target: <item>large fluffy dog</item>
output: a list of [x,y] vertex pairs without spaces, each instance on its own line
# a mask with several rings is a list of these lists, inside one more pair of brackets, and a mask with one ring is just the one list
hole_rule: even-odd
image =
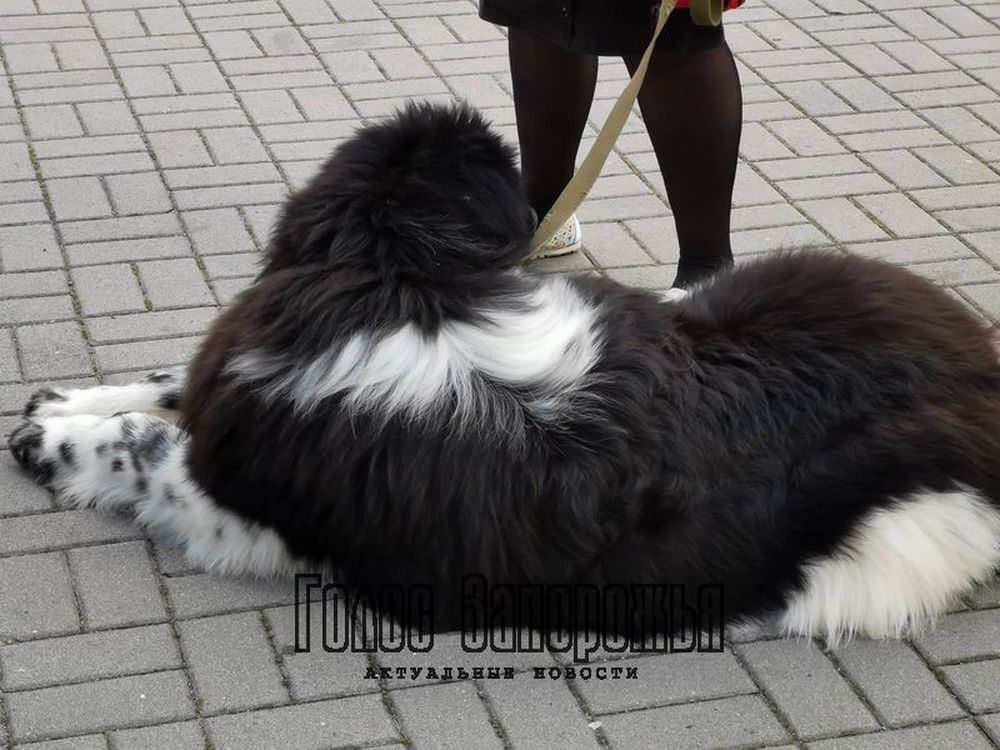
[[[724,584],[727,617],[738,620],[776,612],[789,633],[899,636],[992,572],[1000,560],[1000,368],[990,330],[945,293],[900,268],[840,253],[782,254],[724,273],[683,300],[670,301],[596,277],[564,278],[521,268],[534,219],[520,189],[512,151],[468,108],[413,107],[389,121],[364,129],[336,152],[310,184],[289,200],[275,229],[260,278],[218,319],[186,377],[164,372],[132,386],[36,393],[10,443],[20,465],[77,505],[132,510],[139,522],[180,542],[194,561],[215,570],[266,575],[291,570],[296,559],[328,561],[361,589],[383,583],[427,583],[438,592],[438,624],[455,623],[458,581],[467,573],[481,573],[490,583]],[[180,405],[180,428],[158,415]]]

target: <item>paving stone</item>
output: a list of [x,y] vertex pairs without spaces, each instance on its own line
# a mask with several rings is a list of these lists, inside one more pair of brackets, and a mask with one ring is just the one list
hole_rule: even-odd
[[203,259],[206,270],[213,279],[220,278],[234,278],[249,277],[257,274],[261,269],[261,257],[255,253],[244,252],[235,254],[210,256]]
[[166,579],[164,583],[168,591],[174,611],[179,618],[191,618],[282,604],[290,604],[294,599],[294,588],[292,582],[268,582],[218,577],[207,574],[199,574],[180,578]]
[[85,128],[88,134],[93,135],[120,134],[136,132],[138,128],[136,121],[129,108],[125,102],[103,102],[101,103],[82,103],[77,106],[77,110]]
[[997,686],[1000,682],[1000,659],[989,660],[943,667],[941,671],[954,691],[975,714],[1000,710],[1000,694],[997,690]]
[[28,179],[34,179],[34,172],[26,145],[22,143],[0,143],[0,162],[6,165],[1,180]]
[[84,219],[111,216],[112,209],[100,181],[96,176],[48,180],[47,185],[54,212],[59,220]]
[[119,69],[123,85],[127,94],[132,97],[167,95],[176,93],[177,89],[165,68],[154,66],[147,67],[133,67]]
[[58,271],[41,271],[33,273],[12,273],[0,274],[0,298],[25,297],[37,297],[52,294],[66,294],[66,277]]
[[994,742],[1000,741],[1000,713],[996,714],[992,714],[983,718],[982,723],[988,733]]
[[776,641],[741,645],[739,650],[762,685],[801,736],[810,737],[878,728],[878,723],[821,651],[807,643],[795,641]]
[[17,334],[21,347],[22,360],[25,376],[30,379],[69,377],[84,375],[91,373],[91,365],[78,325],[70,322],[39,325],[33,325],[20,327]]
[[148,261],[138,264],[140,274],[153,305],[158,308],[212,304],[214,302],[201,270],[193,259]]
[[572,694],[563,681],[535,678],[529,671],[515,675],[513,680],[492,680],[484,683],[486,693],[495,713],[513,745],[520,748],[538,748],[571,747],[581,749],[599,747],[594,731],[588,726],[588,719],[581,713]]
[[160,622],[166,619],[166,611],[160,594],[158,582],[144,542],[128,542],[124,543],[74,549],[69,552],[69,560],[75,576],[77,591],[84,620],[90,628],[118,627]]
[[173,216],[128,217],[103,220],[76,222],[61,226],[67,242],[73,243],[161,236],[167,236],[180,233],[180,222]]
[[194,684],[203,710],[209,713],[247,709],[261,706],[286,703],[289,698],[258,612],[185,621],[178,625],[182,645],[189,664]]
[[665,265],[623,268],[619,269],[610,269],[606,275],[619,283],[651,290],[663,290],[671,288],[677,273],[677,265]]
[[648,264],[651,258],[642,248],[625,230],[620,224],[614,223],[587,224],[584,239],[584,244],[589,255],[599,265],[606,267],[644,265]]
[[846,247],[851,251],[880,258],[887,261],[900,263],[921,262],[967,257],[971,254],[968,248],[953,236],[942,235],[933,237],[852,244]]
[[14,341],[10,332],[6,330],[0,329],[0,382],[16,381],[20,379],[20,373]]
[[943,234],[947,231],[943,225],[906,196],[898,193],[858,196],[855,201],[898,237]]
[[267,154],[257,136],[248,128],[214,128],[203,131],[203,134],[211,152],[219,164],[258,162],[269,160]]
[[920,722],[962,717],[964,712],[924,663],[907,644],[896,641],[879,642],[859,640],[836,652],[837,659],[877,712],[881,720],[889,726],[898,726]]
[[194,712],[185,678],[180,670],[147,674],[7,694],[10,717],[11,732],[15,740],[32,740],[127,726],[131,724],[147,724],[172,721],[191,717]]
[[228,306],[238,294],[247,288],[252,282],[253,278],[242,278],[238,279],[221,279],[214,282],[215,291],[221,305]]
[[920,649],[934,663],[951,662],[983,656],[1000,656],[1000,619],[991,618],[989,612],[962,612],[944,617],[933,631],[916,640]]
[[923,159],[951,182],[955,184],[979,184],[993,180],[997,178],[996,172],[964,150],[956,146],[949,145],[930,148],[915,149],[916,155]]
[[[463,750],[467,748],[486,750],[503,747],[478,696],[475,685],[470,682],[460,682],[414,689],[400,690],[393,693],[393,701],[402,718],[407,736],[417,747],[438,748],[442,750]],[[462,717],[461,721],[453,721],[456,716]]]
[[62,104],[31,107],[24,107],[23,114],[28,130],[32,137],[37,139],[70,137],[71,136],[82,136],[84,132],[73,106]]
[[331,87],[313,87],[294,89],[290,94],[309,120],[332,120],[347,119],[353,123],[357,119],[357,114],[350,103],[338,88]]
[[148,137],[150,144],[160,165],[165,168],[196,166],[211,164],[212,159],[196,130],[149,133]]
[[25,73],[58,69],[58,63],[54,55],[51,45],[40,43],[32,44],[11,44],[6,46],[5,50],[7,66],[12,73]]
[[170,211],[172,207],[167,190],[156,173],[138,173],[135,174],[107,176],[108,190],[119,214],[153,213]]
[[801,201],[796,205],[839,242],[866,241],[882,239],[888,237],[885,231],[876,224],[850,201],[845,198],[828,198],[830,199]]
[[302,121],[303,117],[291,95],[286,90],[274,90],[272,91],[258,91],[244,92],[240,97],[243,104],[252,120],[258,124],[290,122],[297,122]]
[[[170,628],[166,624],[145,627],[122,629],[28,642],[0,647],[0,657],[4,672],[3,690],[8,691],[95,680],[104,678],[181,668],[180,654]],[[107,659],[108,653],[114,653],[115,659]]]
[[228,83],[219,71],[214,62],[189,62],[169,65],[173,79],[182,93],[188,94],[203,93],[229,90]]
[[323,750],[327,748],[361,744],[380,744],[395,740],[398,736],[378,696],[372,695],[284,707],[212,718],[206,722],[215,750],[269,750],[282,746],[289,741],[289,732],[293,733],[296,750]]
[[[8,454],[0,455],[0,515],[6,516],[35,513],[50,510],[52,506],[50,494],[24,474]],[[18,408],[20,404],[0,398],[0,403]]]
[[88,735],[86,736],[79,736],[62,740],[24,744],[18,744],[14,750],[107,750],[108,745],[103,735]]
[[165,724],[147,728],[112,731],[109,736],[112,750],[204,750],[205,744],[201,730],[197,722],[190,721],[181,723]]
[[73,592],[64,556],[60,552],[47,554],[0,558],[0,598],[5,604],[0,610],[0,638],[30,639],[77,632],[79,628],[79,618],[73,600]]
[[15,325],[45,321],[54,321],[69,320],[74,317],[71,300],[66,297],[39,297],[34,298],[0,301],[0,325]]
[[64,70],[95,68],[102,68],[107,66],[108,62],[100,44],[95,40],[83,40],[79,41],[70,41],[56,42],[53,46],[61,67]]
[[[296,652],[295,607],[282,607],[270,609],[265,612],[275,646],[281,656],[284,671],[287,675],[292,696],[298,700],[311,700],[377,691],[378,687],[377,681],[361,680],[360,676],[365,674],[368,662],[365,654],[350,650],[339,653],[329,653],[322,649],[322,604],[318,603],[311,606],[309,621],[309,652]],[[305,627],[306,616],[300,611],[300,627]],[[343,607],[342,603],[331,603],[327,605]]]
[[105,39],[112,39],[126,37],[142,36],[145,32],[137,14],[133,11],[109,11],[107,12],[95,13],[91,16],[99,36]]
[[665,654],[626,660],[622,665],[638,668],[639,680],[576,680],[576,686],[592,710],[598,714],[619,712],[672,703],[683,703],[757,692],[756,687],[730,652],[725,653]]
[[186,238],[177,236],[133,239],[74,244],[66,247],[70,262],[76,265],[140,261],[152,258],[190,257],[191,246]]
[[862,154],[863,158],[871,164],[898,187],[904,189],[942,186],[948,184],[944,178],[908,151],[900,149],[899,150],[877,151]]
[[968,258],[928,263],[912,264],[907,266],[909,270],[944,285],[949,286],[988,282],[995,278],[995,268],[978,258]]
[[124,342],[141,339],[170,338],[204,334],[219,312],[213,306],[175,310],[145,312],[132,314],[90,318],[86,323],[92,341],[97,344]]
[[88,510],[63,510],[58,512],[4,519],[0,519],[0,554],[17,554],[78,546],[99,542],[116,541],[138,537],[137,528],[123,519],[101,514]]
[[759,696],[741,696],[718,700],[601,717],[602,727],[616,747],[668,747],[672,750],[697,750],[712,747],[772,745],[789,739],[787,733]]
[[988,315],[996,319],[1000,314],[1000,283],[988,283],[986,284],[972,284],[959,287],[962,296],[971,301]]
[[200,337],[179,337],[152,341],[102,345],[95,347],[95,354],[99,367],[105,372],[128,370],[141,370],[158,369],[185,364],[192,358],[200,343]]
[[959,722],[883,732],[855,737],[835,739],[809,743],[810,750],[908,750],[919,747],[924,750],[986,750],[991,747],[989,741],[969,722]]
[[80,299],[83,312],[88,315],[97,315],[115,312],[137,311],[144,309],[143,295],[136,276],[129,264],[114,264],[78,268],[73,271],[74,286]]

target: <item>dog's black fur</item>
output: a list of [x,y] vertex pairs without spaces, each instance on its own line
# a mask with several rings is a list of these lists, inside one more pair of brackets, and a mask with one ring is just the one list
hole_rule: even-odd
[[554,425],[536,419],[522,407],[527,395],[494,382],[495,396],[515,406],[518,440],[489,429],[456,428],[451,404],[443,404],[425,420],[350,412],[333,397],[305,416],[232,377],[225,368],[237,354],[260,348],[304,361],[359,330],[388,330],[413,321],[428,335],[450,320],[474,320],[482,306],[514,305],[536,276],[509,272],[526,257],[533,224],[510,149],[468,108],[410,107],[398,117],[365,129],[337,151],[308,186],[289,200],[276,226],[262,275],[219,319],[193,364],[181,404],[183,425],[191,434],[190,473],[219,504],[279,531],[295,554],[333,562],[357,587],[428,582],[437,590],[439,626],[457,623],[457,585],[464,573],[481,573],[492,583],[723,583],[730,619],[779,609],[802,583],[805,562],[841,550],[860,521],[875,509],[901,503],[917,491],[971,487],[995,503],[1000,495],[1000,374],[991,331],[957,301],[912,273],[882,262],[835,252],[785,252],[725,272],[677,303],[594,276],[572,281],[598,307],[603,344],[583,405]]

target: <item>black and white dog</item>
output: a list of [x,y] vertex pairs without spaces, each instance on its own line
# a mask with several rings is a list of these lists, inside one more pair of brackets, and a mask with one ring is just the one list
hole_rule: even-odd
[[721,274],[685,298],[668,300],[597,277],[566,278],[522,268],[535,219],[521,191],[513,151],[468,107],[413,106],[386,122],[364,128],[336,152],[311,182],[288,201],[272,236],[261,277],[220,316],[187,373],[160,373],[134,385],[37,392],[9,441],[24,469],[77,506],[132,512],[140,524],[181,544],[192,561],[213,570],[267,576],[293,571],[299,559],[328,562],[361,591],[382,584],[429,584],[439,595],[439,625],[455,623],[459,579],[480,573],[491,583],[724,585],[725,612],[731,621],[776,614],[786,632],[829,638],[903,636],[994,571],[1000,560],[1000,366],[991,331],[943,291],[896,266],[833,252],[783,253]]

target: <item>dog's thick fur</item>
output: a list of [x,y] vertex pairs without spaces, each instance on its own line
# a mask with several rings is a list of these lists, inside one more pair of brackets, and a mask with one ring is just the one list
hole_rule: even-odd
[[[328,561],[361,589],[386,583],[429,584],[436,589],[439,625],[456,623],[458,583],[466,573],[482,573],[490,583],[724,584],[726,615],[734,621],[778,613],[787,632],[827,636],[904,634],[992,571],[1000,560],[1000,370],[991,330],[947,294],[900,267],[831,251],[783,253],[743,265],[673,302],[596,277],[563,278],[520,268],[534,224],[510,150],[470,109],[412,106],[397,117],[359,131],[285,207],[274,232],[260,278],[219,318],[188,372],[180,402],[182,433],[149,416],[74,417],[83,392],[44,392],[33,400],[27,421],[11,439],[15,455],[42,479],[83,504],[134,505],[141,520],[180,539],[198,561],[226,570],[266,573],[286,568],[291,558]],[[132,387],[163,401],[157,387],[181,385],[167,375]],[[100,468],[117,454],[125,469]]]

